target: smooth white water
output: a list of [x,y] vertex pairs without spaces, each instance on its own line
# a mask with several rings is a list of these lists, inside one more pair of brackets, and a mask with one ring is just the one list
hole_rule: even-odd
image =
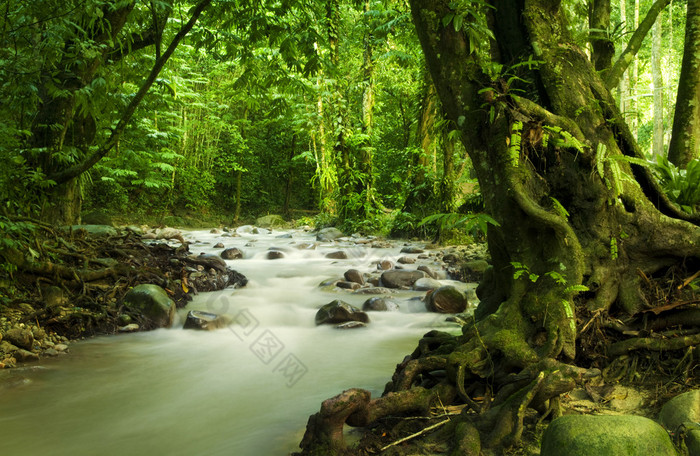
[[[309,415],[318,411],[321,401],[351,387],[361,387],[380,395],[395,366],[414,349],[420,337],[431,328],[456,329],[440,315],[427,313],[420,301],[410,299],[425,293],[403,292],[394,297],[401,307],[401,312],[371,312],[369,327],[343,331],[327,326],[316,327],[313,320],[318,307],[338,298],[360,307],[370,295],[353,295],[348,292],[323,290],[317,286],[326,279],[339,278],[349,267],[367,271],[376,267],[371,263],[381,258],[398,259],[400,247],[381,249],[354,246],[352,241],[322,244],[315,250],[297,250],[295,244],[314,241],[313,235],[294,231],[292,240],[276,238],[280,233],[227,237],[200,231],[187,233],[189,238],[201,241],[190,246],[191,252],[221,253],[212,246],[218,242],[243,250],[246,258],[227,262],[250,279],[247,287],[200,294],[181,314],[193,309],[227,314],[235,320],[231,327],[211,332],[181,330],[181,322],[171,329],[91,339],[70,345],[70,354],[56,359],[44,359],[27,367],[0,371],[0,454],[9,456],[60,455],[204,455],[263,456],[284,455],[297,450]],[[349,252],[349,260],[328,260],[324,254],[342,248]],[[268,261],[265,257],[268,247],[284,248],[285,258]]]

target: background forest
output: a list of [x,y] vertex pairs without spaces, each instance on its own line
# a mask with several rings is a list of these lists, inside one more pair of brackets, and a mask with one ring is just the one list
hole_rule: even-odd
[[[131,222],[180,224],[196,218],[226,224],[267,213],[279,213],[288,217],[316,216],[317,224],[341,223],[349,230],[381,230],[409,236],[420,232],[419,222],[428,215],[481,209],[477,182],[453,124],[444,120],[405,1],[306,1],[186,3],[171,1],[129,2],[32,0],[20,2],[3,1],[0,29],[0,120],[1,198],[4,214],[37,217],[60,223],[77,223],[79,215],[98,209]],[[636,138],[648,157],[664,155],[670,138],[685,30],[686,2],[662,1],[654,7],[665,6],[618,87],[616,97]],[[647,0],[613,2],[608,22],[597,27],[588,20],[587,1],[565,1],[581,43],[593,38],[612,41],[620,53],[654,2]],[[470,29],[476,39],[489,39],[481,30]],[[665,162],[666,174],[674,172]]]

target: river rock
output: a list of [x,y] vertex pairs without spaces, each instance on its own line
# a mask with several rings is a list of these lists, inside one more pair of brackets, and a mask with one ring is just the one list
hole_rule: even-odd
[[341,237],[343,237],[343,233],[335,227],[331,227],[321,229],[317,234],[316,240],[320,242],[327,242],[332,241]]
[[285,256],[283,252],[278,250],[271,250],[267,252],[266,257],[266,258],[270,260],[281,259]]
[[118,328],[119,333],[120,332],[135,332],[139,330],[140,328],[138,324],[134,323],[130,323],[130,324],[125,325]]
[[684,437],[684,441],[690,455],[700,455],[700,389],[696,389],[676,396],[664,404],[659,414],[659,422],[674,434]]
[[373,297],[366,300],[363,304],[362,311],[399,311],[399,305],[395,302],[391,300],[380,297]]
[[363,275],[359,270],[355,269],[349,269],[344,273],[344,277],[347,281],[357,283],[361,285],[365,284],[364,276]]
[[13,353],[13,357],[19,362],[28,362],[35,361],[39,360],[39,355],[30,351],[20,348]]
[[234,248],[229,248],[224,250],[220,255],[222,259],[229,260],[238,259],[243,258],[243,253],[240,249],[233,247]]
[[425,299],[426,309],[431,312],[446,313],[451,313],[451,314],[464,312],[468,305],[466,295],[453,286],[449,285],[439,288],[428,294]]
[[386,294],[390,294],[395,293],[395,290],[383,287],[375,286],[365,288],[360,288],[353,293],[358,294],[366,294],[371,295]]
[[251,234],[255,227],[251,225],[242,225],[235,230],[235,233],[240,234],[238,235],[245,234]]
[[131,289],[123,298],[123,304],[128,308],[143,315],[145,317],[157,327],[170,327],[174,320],[176,307],[174,302],[160,286],[149,284],[141,284]]
[[425,272],[427,276],[433,279],[438,279],[437,275],[429,266],[425,265],[420,265],[417,269],[417,270]]
[[214,248],[223,248],[226,246],[222,243],[220,242],[216,244],[215,243]]
[[223,259],[219,256],[213,254],[209,254],[201,253],[199,256],[191,255],[186,258],[187,261],[195,264],[200,265],[207,269],[213,268],[221,272],[226,272],[227,266]]
[[331,252],[325,255],[326,258],[333,259],[348,259],[348,254],[344,251],[341,250],[337,251]]
[[434,290],[441,287],[442,285],[440,282],[430,277],[424,277],[419,279],[414,283],[412,288],[417,291],[425,291]]
[[385,270],[383,271],[391,270],[394,266],[392,262],[388,260],[382,260],[377,263],[377,269],[380,270]]
[[292,233],[285,233],[275,236],[276,239],[292,239],[293,237]]
[[380,280],[381,285],[388,288],[409,288],[419,279],[425,276],[425,272],[414,270],[401,270],[393,269],[382,273]]
[[566,415],[552,421],[545,431],[542,437],[541,456],[581,456],[604,455],[627,456],[651,455],[658,456],[678,456],[668,435],[663,427],[652,420],[641,416],[621,415]]
[[34,341],[34,336],[31,330],[26,328],[14,328],[9,330],[5,334],[4,339],[11,344],[23,349],[29,350],[33,349]]
[[341,329],[345,330],[348,329],[352,329],[366,327],[366,324],[362,322],[356,321],[349,321],[335,326],[336,329]]
[[303,243],[298,244],[294,247],[300,250],[315,250],[318,244],[314,243],[305,242]]
[[401,249],[400,253],[417,254],[425,253],[423,249],[415,246],[406,246]]
[[84,230],[88,233],[92,235],[99,236],[118,236],[118,231],[114,227],[107,225],[90,225],[86,224],[84,225],[73,225],[69,228],[73,231]]
[[224,327],[229,323],[226,318],[220,315],[202,311],[192,310],[188,312],[183,328],[183,329],[212,330]]
[[462,274],[465,281],[472,282],[480,282],[483,278],[484,273],[489,266],[488,262],[484,260],[473,260],[465,262],[462,266]]
[[397,259],[398,263],[405,264],[413,264],[416,262],[416,258],[412,257],[403,256]]
[[359,283],[347,281],[342,281],[342,280],[336,282],[335,286],[345,289],[356,290],[360,288],[361,286]]
[[286,226],[286,222],[282,216],[278,215],[267,215],[258,218],[255,223],[258,226],[264,228],[274,228]]
[[358,321],[364,323],[369,323],[369,318],[366,313],[355,307],[341,300],[334,300],[320,308],[315,317],[315,321],[316,325],[327,324],[335,324],[344,323],[350,321]]

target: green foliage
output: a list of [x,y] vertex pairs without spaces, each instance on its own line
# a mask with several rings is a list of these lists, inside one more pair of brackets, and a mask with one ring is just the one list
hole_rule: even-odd
[[485,236],[488,228],[489,224],[497,227],[500,226],[497,221],[487,214],[482,213],[470,214],[465,215],[452,213],[440,213],[428,216],[422,219],[419,226],[430,224],[436,224],[442,230],[461,229],[467,233]]
[[557,126],[553,126],[543,125],[543,129],[547,134],[542,138],[545,146],[551,141],[553,145],[562,148],[571,148],[583,154],[585,148],[583,144],[569,132]]
[[550,197],[550,201],[551,201],[554,209],[557,213],[559,215],[563,218],[567,220],[570,214],[569,213],[564,207],[556,198],[552,197]]
[[540,276],[540,275],[532,273],[527,266],[519,262],[511,262],[511,264],[515,270],[513,276],[514,280],[518,280],[520,277],[524,277],[533,283],[537,282]]
[[667,157],[661,156],[657,156],[655,162],[649,162],[649,166],[657,177],[663,189],[670,199],[680,207],[684,212],[693,213],[697,211],[700,204],[700,159],[691,160],[687,165],[686,169],[680,169],[668,161]]
[[483,0],[472,1],[454,0],[449,5],[453,12],[449,13],[442,18],[442,22],[444,26],[453,25],[455,31],[460,32],[462,29],[469,39],[470,47],[470,52],[474,53],[481,49],[482,45],[495,37],[489,28],[484,13],[487,8],[495,8]]

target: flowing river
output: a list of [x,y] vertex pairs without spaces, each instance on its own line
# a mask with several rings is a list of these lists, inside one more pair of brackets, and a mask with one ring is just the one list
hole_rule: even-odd
[[[322,243],[315,249],[298,249],[299,244],[315,242],[314,234],[297,231],[261,234],[244,233],[239,237],[224,237],[204,231],[187,232],[192,253],[219,253],[224,249],[212,247],[218,242],[241,249],[246,257],[226,263],[249,278],[247,287],[200,294],[179,315],[180,321],[170,329],[97,338],[71,343],[68,355],[51,358],[23,367],[0,371],[0,453],[9,456],[175,455],[282,456],[298,449],[308,416],[318,411],[323,400],[351,387],[362,387],[379,396],[396,365],[415,348],[419,338],[431,328],[454,329],[456,325],[444,322],[444,315],[427,313],[420,299],[426,292],[405,291],[391,296],[401,307],[399,312],[369,312],[371,323],[365,328],[341,331],[330,326],[314,326],[314,316],[320,306],[338,298],[360,307],[369,296],[319,287],[320,282],[341,277],[347,269],[376,270],[375,262],[384,258],[396,262],[402,245],[380,249],[359,246],[352,240]],[[234,321],[230,327],[208,332],[181,329],[187,309],[205,310],[230,316]],[[272,261],[265,257],[270,247],[283,250],[285,257]],[[349,259],[331,260],[324,255],[342,249],[348,253]]]

